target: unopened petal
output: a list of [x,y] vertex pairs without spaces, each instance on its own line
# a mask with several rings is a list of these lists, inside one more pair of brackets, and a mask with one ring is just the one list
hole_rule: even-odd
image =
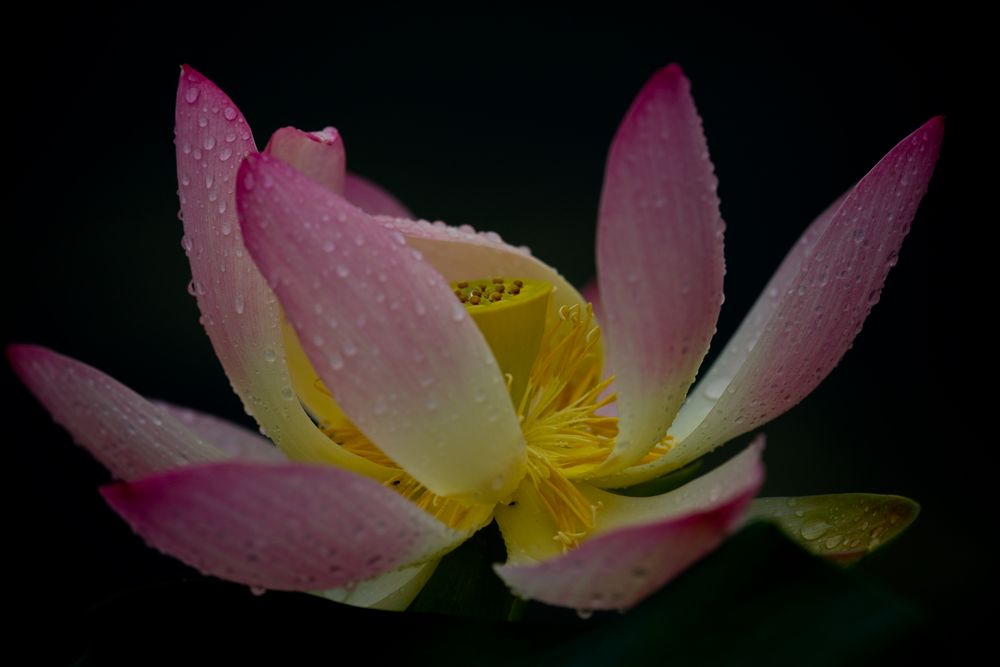
[[348,172],[345,179],[345,187],[343,193],[346,199],[371,215],[384,215],[392,217],[409,218],[413,217],[412,213],[395,197],[383,188],[371,181],[359,175]]
[[292,165],[300,172],[335,192],[344,194],[346,158],[342,139],[335,128],[329,127],[317,132],[306,132],[293,127],[286,127],[278,130],[272,135],[264,151]]
[[305,591],[336,587],[372,578],[389,571],[436,558],[460,543],[467,536],[448,528],[379,483],[331,466],[286,463],[282,464],[224,462],[182,468],[131,482],[101,488],[106,501],[152,546],[208,574],[262,588]]
[[596,475],[608,475],[634,463],[662,438],[681,405],[709,345],[722,301],[723,259],[723,228],[714,174],[700,120],[691,97],[688,82],[678,66],[672,65],[658,72],[642,90],[620,126],[608,158],[600,211],[597,246],[598,278],[602,303],[601,323],[607,340],[609,362],[615,369],[618,400],[619,432],[614,452]]
[[523,475],[525,446],[503,379],[485,340],[443,278],[399,234],[278,160],[261,155],[248,158],[240,172],[238,204],[248,248],[274,287],[310,361],[342,410],[372,442],[434,493],[490,502],[509,494]]

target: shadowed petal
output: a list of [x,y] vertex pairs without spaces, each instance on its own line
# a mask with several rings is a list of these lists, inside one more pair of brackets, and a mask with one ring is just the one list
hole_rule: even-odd
[[[715,548],[740,524],[744,511],[764,479],[760,461],[762,446],[760,441],[707,475],[663,496],[648,498],[628,498],[585,487],[580,488],[593,500],[600,499],[606,504],[598,510],[597,534],[572,551],[534,564],[522,557],[512,563],[494,568],[518,596],[578,609],[623,609],[631,607]],[[509,534],[504,531],[510,549]]]
[[71,433],[75,441],[84,447],[118,479],[129,480],[192,463],[206,462],[226,457],[224,453],[199,437],[171,415],[120,383],[90,366],[42,347],[26,345],[8,347],[7,352],[11,365],[21,379],[58,422]]
[[176,107],[176,139],[178,179],[185,234],[184,246],[191,263],[193,279],[190,287],[197,298],[205,329],[230,381],[245,406],[274,441],[292,458],[328,462],[382,479],[392,476],[389,472],[338,447],[317,429],[295,399],[285,361],[278,304],[244,247],[235,206],[235,183],[237,170],[243,158],[256,150],[248,125],[232,101],[210,81],[188,66],[181,71]]
[[348,172],[345,180],[344,195],[347,200],[371,215],[383,215],[410,219],[414,217],[403,204],[386,190],[369,180],[356,174]]
[[820,229],[809,229],[801,253],[791,252],[788,271],[800,264],[793,280],[788,280],[783,266],[776,280],[787,286],[781,293],[761,298],[778,300],[777,304],[760,306],[768,317],[740,331],[750,338],[745,347],[752,348],[724,388],[711,387],[714,404],[698,424],[688,419],[677,425],[688,432],[672,431],[680,443],[659,460],[601,481],[602,486],[624,486],[644,481],[690,462],[719,445],[778,416],[802,400],[828,375],[851,345],[872,307],[877,303],[888,272],[895,265],[901,244],[930,181],[943,133],[943,120],[935,117],[893,148],[846,196],[830,220],[816,223],[823,229],[818,238],[811,237]]
[[467,497],[482,502],[494,501],[513,491],[523,472],[525,452],[523,438],[502,378],[484,338],[444,280],[400,235],[278,160],[262,155],[249,157],[241,168],[238,201],[247,247],[276,290],[311,362],[338,404],[366,436],[415,478],[439,495]]
[[362,582],[354,586],[320,591],[316,593],[333,601],[353,606],[393,611],[404,611],[416,597],[430,578],[440,561],[434,560],[384,574],[374,579]]
[[723,226],[716,194],[716,181],[699,118],[689,92],[689,83],[675,64],[658,72],[644,87],[621,124],[608,157],[599,218],[597,250],[598,277],[609,360],[615,370],[620,432],[612,455],[596,475],[613,473],[637,461],[663,436],[677,412],[709,346],[722,301],[723,257]]
[[228,457],[243,460],[254,460],[264,462],[276,462],[285,461],[286,457],[269,441],[253,431],[223,419],[185,407],[178,406],[162,401],[151,401],[154,405],[181,423],[202,439],[219,449]]
[[430,560],[454,547],[467,537],[446,527],[397,494],[371,480],[330,466],[303,464],[275,464],[222,462],[178,469],[125,484],[102,487],[103,497],[150,545],[177,558],[204,573],[253,586],[282,590],[311,590],[339,586],[371,578],[400,567]]
[[271,136],[265,152],[293,165],[297,170],[335,192],[343,195],[345,184],[345,170],[346,160],[343,142],[336,129],[331,127],[315,132],[307,132],[291,127],[286,127],[278,130]]

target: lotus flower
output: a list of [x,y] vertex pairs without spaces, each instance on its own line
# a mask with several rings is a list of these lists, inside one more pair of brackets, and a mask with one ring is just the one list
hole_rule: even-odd
[[[610,491],[660,478],[788,410],[807,395],[839,363],[875,302],[930,179],[944,126],[933,118],[897,146],[805,231],[720,357],[689,393],[710,342],[723,298],[723,223],[701,124],[680,67],[668,66],[649,80],[625,117],[611,146],[599,216],[596,283],[584,296],[544,263],[492,234],[416,220],[381,188],[346,172],[343,145],[334,129],[308,133],[285,127],[258,153],[243,115],[221,91],[192,68],[183,68],[177,98],[176,143],[185,246],[204,326],[236,393],[276,448],[255,433],[206,415],[145,399],[92,368],[37,346],[13,346],[8,355],[21,378],[57,419],[121,481],[101,489],[106,500],[148,543],[205,573],[260,588],[315,591],[358,605],[403,608],[426,581],[439,558],[495,519],[510,557],[495,570],[518,596],[579,609],[629,608],[720,544],[744,519],[763,478],[760,438],[726,463],[672,491],[645,498]],[[811,539],[824,534],[827,553],[852,558],[879,541],[836,513],[852,518],[876,510],[889,524],[907,516],[890,499],[847,497],[756,501],[753,515],[774,517]]]

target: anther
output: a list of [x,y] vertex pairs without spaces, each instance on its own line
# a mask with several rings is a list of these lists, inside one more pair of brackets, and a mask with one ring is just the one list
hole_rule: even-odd
[[503,284],[503,278],[501,278],[497,277],[492,279],[493,284]]

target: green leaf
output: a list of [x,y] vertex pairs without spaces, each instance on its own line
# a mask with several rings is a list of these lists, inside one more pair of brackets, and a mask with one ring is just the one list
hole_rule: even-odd
[[85,653],[79,664],[195,663],[331,664],[535,665],[699,665],[775,665],[818,666],[870,664],[891,654],[918,618],[912,609],[857,570],[846,570],[810,556],[786,540],[774,526],[757,523],[746,528],[693,568],[627,613],[598,613],[584,621],[573,612],[530,602],[520,622],[430,613],[401,613],[352,608],[308,595],[274,592],[255,597],[244,587],[206,579],[138,591],[112,598],[81,621],[75,640]]
[[753,500],[749,514],[749,518],[775,522],[789,537],[813,553],[845,564],[854,562],[897,537],[915,520],[920,508],[916,502],[902,496],[869,494],[834,494],[787,498],[764,498]]

